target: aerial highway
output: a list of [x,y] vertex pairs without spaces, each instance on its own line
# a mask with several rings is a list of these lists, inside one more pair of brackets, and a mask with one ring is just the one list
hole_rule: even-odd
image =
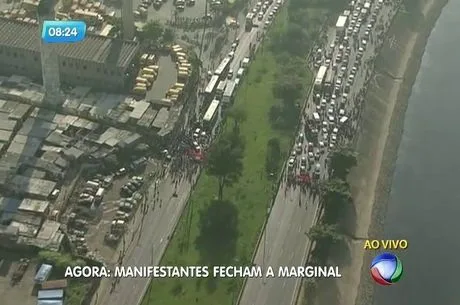
[[[158,185],[159,189],[159,196],[162,201],[161,207],[158,203],[151,207],[142,220],[142,211],[138,211],[134,222],[132,231],[126,235],[126,253],[123,260],[122,265],[129,266],[139,266],[158,265],[169,241],[169,237],[173,234],[176,225],[186,204],[193,185],[185,179],[179,182],[176,192],[178,196],[174,198],[173,194],[175,190],[173,179],[168,176],[164,180],[160,180]],[[111,290],[114,279],[103,279],[99,288],[92,300],[92,305],[136,305],[140,303],[148,288],[151,279],[143,278],[131,278],[127,279],[119,279]],[[231,69],[236,71],[242,59],[250,54],[249,45],[258,43],[257,36],[264,31],[263,27],[258,28],[256,27],[249,32],[245,32],[243,25],[238,36],[239,44],[234,54]],[[149,194],[154,194],[154,184],[149,188]],[[268,17],[267,13],[259,24],[264,24]]]
[[[314,224],[318,215],[318,199],[314,200],[308,193],[303,193],[300,187],[295,188],[287,187],[285,183],[281,183],[279,190],[268,218],[267,223],[254,259],[253,263],[264,268],[270,266],[276,269],[281,266],[305,266],[307,255],[311,245],[307,233]],[[350,58],[345,68],[337,73],[342,73],[339,77],[344,79],[351,74],[353,75],[347,102],[344,108],[346,114],[351,116],[355,107],[354,102],[365,83],[365,78],[368,77],[369,67],[366,66],[368,61],[375,53],[375,47],[372,43],[372,31],[380,25],[387,23],[389,17],[381,16],[391,16],[389,7],[384,6],[377,10],[375,4],[371,10],[376,16],[363,23],[354,39],[349,43],[350,49]],[[252,278],[248,279],[240,298],[239,305],[277,305],[282,304],[291,305],[295,303],[298,290],[302,280],[298,278],[278,278]],[[328,39],[329,45],[322,49],[332,52],[334,58],[337,54],[339,48],[344,48],[335,42],[335,30]],[[321,112],[316,108],[312,94],[306,99],[305,115],[309,117],[316,111]],[[326,176],[326,162],[328,145],[317,162],[321,165],[321,178]],[[303,132],[306,123],[303,119],[299,133]],[[356,59],[358,53],[362,53],[360,61]],[[302,157],[298,156],[295,161],[297,165]],[[320,130],[319,138],[325,139]],[[289,172],[289,162],[286,166],[286,172]],[[365,44],[364,50],[360,49],[361,44]],[[337,115],[337,109],[333,109],[333,114]],[[322,57],[321,64],[325,62],[326,58]],[[304,156],[306,151],[302,151],[300,156]],[[338,103],[341,97],[336,97]],[[335,108],[329,103],[328,107]],[[297,145],[299,140],[295,140]],[[355,66],[356,70],[351,68]]]

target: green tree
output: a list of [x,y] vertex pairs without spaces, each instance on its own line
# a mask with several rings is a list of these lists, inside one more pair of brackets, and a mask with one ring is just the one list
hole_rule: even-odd
[[277,172],[279,167],[280,162],[282,158],[281,151],[281,147],[280,142],[278,138],[272,138],[268,141],[267,146],[267,150],[265,166],[268,174],[272,174]]
[[336,224],[328,224],[320,222],[311,227],[307,234],[310,239],[315,242],[315,246],[312,255],[312,260],[319,264],[325,263],[327,259],[330,247],[334,244],[342,240],[343,236],[338,232],[338,228]]
[[351,169],[357,165],[357,160],[355,152],[348,148],[340,148],[332,153],[330,160],[330,167],[329,165],[330,176],[339,178],[340,179],[345,180]]
[[151,43],[158,43],[159,40],[162,36],[164,32],[164,29],[162,25],[159,21],[150,21],[142,28],[141,37],[142,39]]
[[247,118],[247,113],[240,107],[233,107],[229,110],[228,115],[231,119],[232,118],[234,124],[234,128],[235,130],[239,130],[239,128],[240,124],[244,122]]
[[67,268],[69,266],[73,267],[74,266],[85,266],[86,262],[85,261],[81,259],[77,259],[73,257],[69,254],[67,254],[51,251],[44,251],[44,250],[39,252],[38,256],[40,260],[44,263],[47,263],[52,265],[56,268],[61,272]]
[[224,187],[234,183],[242,176],[243,164],[242,160],[243,156],[243,142],[240,136],[235,132],[231,133],[226,135],[214,145],[209,154],[207,171],[209,175],[216,177],[218,180],[218,198],[222,202]]
[[318,223],[313,226],[312,226],[307,234],[309,238],[313,241],[318,242],[322,242],[335,243],[339,241],[343,240],[343,235],[341,235],[338,231],[338,226],[335,224]]
[[346,205],[351,203],[352,199],[349,185],[345,180],[334,178],[327,181],[321,185],[321,199],[324,206],[324,219],[326,223],[332,224],[337,222],[339,215],[341,215]]
[[163,43],[168,44],[174,42],[175,38],[175,32],[173,28],[168,27],[164,29],[163,36]]

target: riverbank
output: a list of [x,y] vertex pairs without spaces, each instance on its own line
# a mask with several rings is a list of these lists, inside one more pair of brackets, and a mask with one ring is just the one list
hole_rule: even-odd
[[[371,222],[368,228],[368,236],[372,238],[381,238],[384,231],[384,222],[392,184],[392,180],[399,146],[403,132],[405,115],[409,98],[421,64],[427,42],[434,26],[448,0],[424,0],[418,10],[411,12],[409,7],[398,14],[389,32],[388,41],[381,53],[375,74],[375,83],[369,88],[368,97],[375,95],[374,101],[378,103],[381,98],[389,104],[387,113],[388,129],[380,134],[380,140],[385,142],[381,161],[378,172],[378,176],[374,190],[373,200],[368,200],[372,206],[372,212],[370,216]],[[374,284],[369,276],[369,266],[375,253],[363,251],[362,241],[355,246],[361,253],[361,269],[356,268],[356,274],[360,271],[359,287],[354,302],[342,304],[356,305],[373,304]],[[394,61],[394,65],[390,68],[387,62],[394,52],[394,45],[402,44],[406,43],[398,59]],[[382,86],[379,93],[379,84],[384,83],[377,79],[380,74],[387,79],[389,87]],[[387,121],[383,124],[387,127]]]
[[384,44],[377,58],[373,75],[367,93],[360,134],[357,141],[358,165],[350,176],[354,201],[354,207],[347,217],[347,229],[349,236],[344,244],[336,247],[332,252],[331,263],[340,265],[343,278],[333,281],[319,281],[314,304],[321,305],[332,304],[347,305],[372,305],[374,285],[370,280],[368,266],[375,253],[363,251],[363,240],[369,238],[381,238],[383,231],[383,227],[397,153],[404,125],[404,118],[410,94],[419,69],[427,40],[447,0],[406,0],[405,3],[419,5],[407,5],[399,10],[385,38]]

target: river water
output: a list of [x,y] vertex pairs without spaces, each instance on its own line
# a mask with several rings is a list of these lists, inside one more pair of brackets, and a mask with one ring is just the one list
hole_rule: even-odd
[[444,9],[429,39],[418,76],[413,88],[405,118],[404,131],[399,151],[385,224],[385,237],[391,239],[408,239],[409,249],[397,254],[403,262],[404,273],[400,282],[390,287],[377,287],[374,305],[381,305],[455,305],[460,304],[460,282],[455,273],[460,270],[460,260],[457,256],[460,250],[460,60],[460,32],[459,28],[460,0],[451,0]]

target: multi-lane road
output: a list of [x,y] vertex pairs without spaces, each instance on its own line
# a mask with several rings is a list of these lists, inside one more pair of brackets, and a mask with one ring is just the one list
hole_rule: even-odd
[[[310,246],[310,242],[306,233],[314,223],[318,210],[318,204],[298,187],[296,189],[290,188],[286,189],[286,184],[282,183],[268,219],[267,224],[254,260],[254,264],[265,267],[270,266],[275,270],[280,266],[303,266]],[[278,278],[252,278],[247,280],[239,305],[277,305],[282,304],[291,305],[295,304],[297,292],[302,279],[295,278]],[[353,116],[354,101],[357,97],[358,92],[362,89],[369,69],[365,64],[375,52],[375,47],[365,35],[366,29],[372,31],[380,24],[386,23],[390,17],[389,7],[385,6],[379,10],[380,19],[378,23],[367,28],[367,21],[363,23],[358,35],[350,41],[351,50],[348,64],[343,77],[347,79],[353,66],[356,62],[356,55],[362,45],[362,40],[366,39],[367,43],[358,68],[354,75],[354,80],[351,86],[345,110],[347,115]],[[309,96],[307,100],[306,115],[310,117],[314,111],[318,111],[313,102],[313,97]],[[326,153],[323,153],[320,163],[324,172]],[[332,51],[335,57],[340,45],[335,44]],[[329,45],[324,48],[329,49],[335,37],[329,37]],[[377,12],[375,7],[378,1],[374,1],[372,12]],[[319,139],[325,139],[320,130]],[[326,108],[331,107],[330,100]],[[322,63],[327,59],[323,56]]]
[[[155,264],[159,264],[159,261],[168,243],[169,236],[171,235],[184,208],[191,190],[192,184],[185,179],[178,185],[177,192],[178,196],[174,198],[174,184],[172,178],[167,177],[163,180],[159,181],[158,185],[161,203],[149,203],[149,210],[142,221],[142,211],[136,215],[133,234],[127,234],[126,244],[132,244],[127,247],[125,256],[123,261],[123,265],[130,266],[145,266]],[[120,279],[114,290],[110,292],[110,287],[114,279],[103,279],[99,290],[93,299],[93,305],[99,304],[126,305],[138,304],[144,295],[149,283],[149,279],[145,278],[131,278],[129,279]],[[155,194],[155,188],[153,184],[149,190],[149,194]]]
[[[158,265],[169,241],[169,237],[172,235],[176,225],[185,206],[192,188],[192,184],[185,179],[179,183],[176,191],[178,196],[174,197],[174,183],[172,178],[168,176],[163,180],[159,181],[159,198],[161,198],[161,207],[159,203],[152,205],[142,221],[142,211],[138,211],[134,222],[132,232],[126,235],[127,249],[122,264],[128,266],[139,266]],[[148,288],[150,280],[146,278],[119,279],[113,290],[110,288],[115,279],[102,279],[100,287],[93,298],[92,305],[134,305],[139,304]],[[239,45],[235,51],[231,69],[238,70],[240,61],[250,53],[249,46],[258,42],[257,37],[264,30],[261,28],[253,28],[251,32],[244,32],[244,25],[239,35]],[[149,194],[155,194],[154,185],[149,188]],[[261,22],[262,26],[268,18],[268,12]],[[141,222],[143,227],[139,227]]]

